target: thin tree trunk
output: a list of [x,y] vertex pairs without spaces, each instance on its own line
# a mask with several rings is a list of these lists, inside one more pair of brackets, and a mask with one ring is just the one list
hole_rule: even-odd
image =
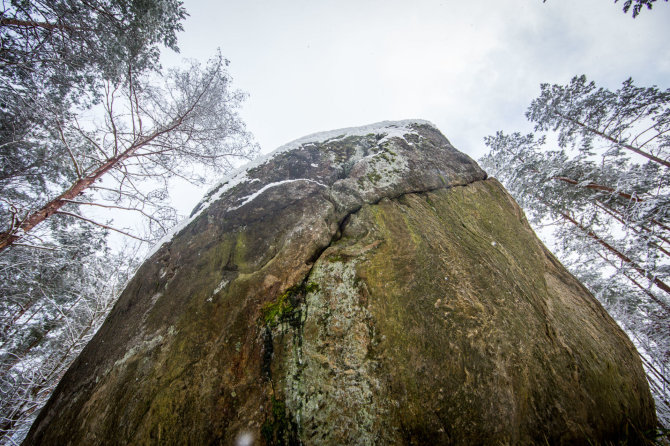
[[[670,306],[662,301],[652,293],[636,280],[627,273],[623,271],[620,272],[651,299],[657,304],[663,308],[668,315],[670,315]],[[597,253],[600,257],[616,269],[618,270],[617,266],[609,259],[602,254],[601,253]]]
[[621,260],[630,265],[632,268],[645,277],[662,290],[669,294],[670,294],[670,287],[659,279],[653,276],[638,264],[630,258],[605,241],[592,231],[586,228],[579,223],[567,214],[560,211],[560,215],[565,219],[573,224],[586,233],[589,237],[594,239],[598,243],[612,253]]
[[[645,200],[627,193],[623,192],[618,192],[613,188],[603,185],[591,182],[582,187],[596,190],[605,191],[611,193],[615,193],[619,196],[628,200],[639,202],[643,202]],[[580,183],[573,179],[566,177],[557,177],[559,176],[551,178],[562,181],[572,185],[577,185]]]
[[606,134],[581,122],[558,111],[554,110],[555,113],[562,118],[582,128],[611,142],[629,150],[666,167],[670,167],[670,162],[657,157],[632,145],[618,140],[609,135]]

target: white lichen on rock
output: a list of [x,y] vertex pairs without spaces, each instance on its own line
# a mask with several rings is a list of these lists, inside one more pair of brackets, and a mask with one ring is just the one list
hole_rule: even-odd
[[315,441],[344,441],[348,444],[367,445],[377,443],[383,434],[380,430],[380,421],[385,414],[384,401],[378,397],[380,384],[373,372],[379,367],[377,361],[369,355],[373,341],[373,326],[370,313],[360,301],[361,291],[356,284],[355,262],[332,261],[326,260],[318,262],[309,277],[310,283],[323,284],[318,291],[306,295],[305,312],[302,331],[310,335],[301,338],[299,362],[296,355],[287,355],[286,406],[300,423],[301,436],[308,443]]

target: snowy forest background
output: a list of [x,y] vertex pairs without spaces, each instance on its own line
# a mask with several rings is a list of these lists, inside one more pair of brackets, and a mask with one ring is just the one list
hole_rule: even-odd
[[[215,52],[207,62],[188,61],[170,70],[160,66],[161,51],[178,49],[177,39],[188,13],[179,0],[3,0],[0,22],[0,396],[0,444],[19,444],[66,369],[97,330],[148,249],[182,218],[172,195],[187,182],[202,188],[258,154],[259,148],[239,115],[246,95],[233,87],[226,57]],[[596,296],[630,336],[640,352],[657,407],[661,429],[670,427],[670,227],[668,203],[670,156],[670,88],[637,85],[629,78],[617,89],[601,88],[580,74],[566,84],[542,84],[539,96],[532,101],[525,115],[534,127],[533,132],[493,132],[484,139],[489,153],[480,159],[483,167],[506,185],[559,258]],[[633,22],[638,15],[653,14],[667,5],[652,0],[628,0],[616,5]],[[139,230],[126,222],[142,222]]]

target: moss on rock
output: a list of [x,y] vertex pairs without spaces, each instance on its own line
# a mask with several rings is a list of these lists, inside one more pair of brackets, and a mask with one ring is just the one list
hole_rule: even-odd
[[588,444],[592,442],[624,441],[632,445],[645,440],[640,433],[654,427],[653,407],[636,352],[623,333],[582,286],[553,257],[536,238],[516,204],[496,181],[491,180],[457,188],[403,196],[364,207],[350,218],[339,241],[330,246],[315,264],[309,278],[321,284],[320,291],[309,295],[305,304],[309,310],[302,327],[302,361],[299,365],[287,354],[286,376],[276,378],[285,388],[287,407],[298,420],[302,440],[307,444]]
[[274,327],[283,322],[290,322],[296,317],[296,311],[303,302],[306,293],[314,292],[319,290],[319,286],[314,281],[307,284],[303,283],[290,287],[278,297],[275,301],[269,302],[263,306],[262,313],[263,322],[270,327]]

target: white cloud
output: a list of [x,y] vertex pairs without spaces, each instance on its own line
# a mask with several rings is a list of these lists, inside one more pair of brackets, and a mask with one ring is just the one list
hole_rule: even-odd
[[[251,94],[242,113],[266,153],[286,142],[314,132],[402,118],[424,118],[436,123],[455,146],[477,158],[484,153],[483,137],[498,130],[530,130],[522,114],[542,82],[567,82],[573,75],[582,74],[612,88],[631,75],[642,84],[654,83],[666,88],[670,73],[669,27],[670,5],[661,3],[634,20],[621,12],[621,5],[601,0],[518,0],[465,2],[461,0],[424,1],[388,0],[311,0],[220,2],[187,0],[185,5],[191,15],[179,40],[183,56],[205,59],[219,47],[230,62],[236,85]],[[174,63],[179,57],[167,56],[166,63]]]

